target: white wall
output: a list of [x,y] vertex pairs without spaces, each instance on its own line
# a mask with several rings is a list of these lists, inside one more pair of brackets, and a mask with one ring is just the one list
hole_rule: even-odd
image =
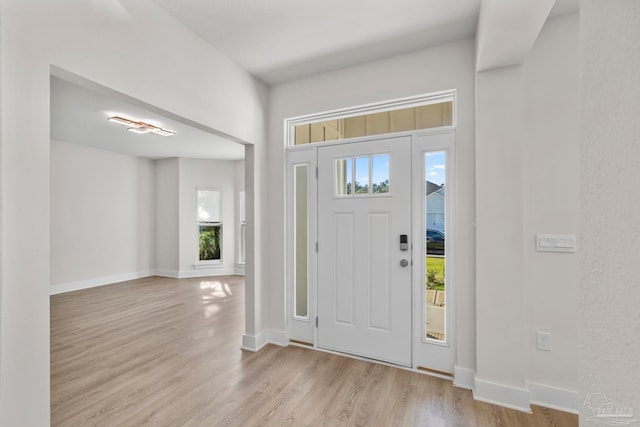
[[[476,397],[526,409],[531,401],[575,411],[578,381],[576,364],[578,323],[577,318],[578,255],[562,253],[541,253],[535,251],[535,233],[579,234],[579,160],[578,25],[578,15],[569,15],[547,22],[523,65],[477,73],[476,151],[477,213],[477,360]],[[536,330],[552,333],[552,351],[536,350]]]
[[[244,173],[243,161],[227,161],[174,158],[153,161],[84,146],[55,141],[52,145],[51,158],[51,283],[53,294],[156,274],[174,277],[188,277],[235,273],[237,228],[236,183],[244,181],[240,174]],[[198,236],[196,222],[196,187],[212,188],[222,190],[223,250],[221,264],[207,268],[194,269],[194,264],[198,258]]]
[[[525,325],[525,348],[528,360],[527,381],[577,392],[578,384],[577,360],[578,356],[578,279],[579,255],[573,254],[535,252],[535,233],[579,234],[580,207],[579,202],[579,77],[578,14],[571,14],[547,22],[524,64],[526,131],[527,138],[523,148],[524,279],[526,312]],[[545,331],[552,333],[552,351],[538,351],[535,347],[535,331]]]
[[[637,330],[640,323],[639,251],[638,246],[640,231],[640,192],[637,187],[640,180],[640,129],[639,125],[640,109],[640,2],[633,0],[601,1],[586,0],[581,2],[580,23],[581,123],[581,153],[580,170],[582,225],[579,301],[581,326],[579,356],[581,402],[589,395],[600,393],[634,411],[637,420],[640,409],[640,335]],[[582,422],[592,415],[588,407],[582,405]]]
[[51,238],[51,284],[53,293],[149,275],[154,265],[155,185],[153,161],[124,155],[84,146],[52,141],[51,150],[51,205],[50,210]]
[[156,273],[160,275],[172,276],[177,274],[179,267],[179,158],[156,160],[156,172],[155,176],[156,184],[156,215],[155,232],[156,236],[155,261]]
[[[179,158],[179,277],[202,276],[220,274],[233,274],[235,264],[236,232],[236,214],[235,210],[236,190],[236,161],[189,159]],[[199,238],[197,224],[197,202],[196,191],[197,187],[222,190],[222,263],[214,267],[203,269],[195,269],[194,264],[198,259],[198,247]]]
[[[162,11],[149,0],[130,2],[111,0],[89,2],[81,0],[3,0],[0,4],[0,50],[2,54],[2,110],[2,248],[2,295],[0,343],[0,425],[19,425],[42,426],[49,424],[49,222],[41,220],[49,216],[49,94],[50,64],[56,66],[160,108],[261,147],[264,136],[264,115],[267,90],[263,85]],[[250,189],[264,193],[267,179],[261,162]],[[265,264],[258,258],[253,276],[246,278],[249,285],[255,276],[262,277]],[[247,329],[255,333],[262,318],[248,318]],[[258,234],[253,240],[260,242],[261,222],[249,228]],[[248,305],[258,292],[250,290]],[[39,239],[43,243],[34,249],[32,242]],[[251,255],[261,257],[262,251]],[[265,156],[257,156],[260,163]]]
[[458,240],[457,253],[456,285],[458,289],[458,308],[461,318],[457,325],[458,345],[457,365],[474,370],[475,339],[474,310],[475,287],[474,218],[474,46],[473,40],[465,40],[413,53],[349,68],[273,87],[270,94],[269,145],[269,217],[275,219],[270,222],[270,303],[269,328],[278,331],[286,330],[284,282],[284,193],[284,177],[285,145],[283,139],[283,119],[290,117],[451,89],[458,89],[458,126],[456,138],[457,202],[457,214],[456,223]]
[[528,408],[528,396],[522,392],[525,386],[525,368],[526,362],[524,328],[523,239],[523,194],[522,151],[526,137],[525,130],[523,73],[521,65],[478,73],[476,80],[476,208],[477,224],[476,247],[476,301],[477,359],[476,397],[488,400],[498,401],[502,400],[493,384],[509,387],[510,405],[521,408]]

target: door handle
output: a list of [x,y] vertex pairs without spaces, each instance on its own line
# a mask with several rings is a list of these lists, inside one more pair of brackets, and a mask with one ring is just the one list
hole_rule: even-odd
[[402,259],[400,262],[400,266],[403,267],[403,268],[408,266],[409,264],[408,260],[406,259]]

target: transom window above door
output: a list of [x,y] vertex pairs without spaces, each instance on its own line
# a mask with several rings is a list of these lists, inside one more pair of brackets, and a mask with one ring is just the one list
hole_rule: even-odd
[[309,118],[305,123],[299,123],[292,122],[290,141],[291,145],[300,145],[325,142],[351,138],[379,135],[393,133],[450,126],[454,126],[454,100],[452,96],[439,96],[434,98],[421,100],[422,105],[418,102],[399,103],[391,106],[363,108],[361,114],[351,115],[347,117],[340,116],[339,112]]

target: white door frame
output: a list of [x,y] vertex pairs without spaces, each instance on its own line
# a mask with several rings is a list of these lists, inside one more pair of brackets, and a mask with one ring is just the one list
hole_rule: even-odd
[[[287,150],[286,173],[286,225],[285,229],[286,235],[286,262],[285,266],[286,280],[286,303],[289,340],[294,343],[316,346],[317,339],[316,335],[315,320],[317,311],[316,294],[317,268],[317,258],[315,250],[315,243],[317,239],[317,183],[316,179],[317,161],[317,148],[313,146],[306,146],[296,150]],[[294,304],[296,280],[294,276],[295,272],[295,234],[293,229],[295,222],[294,204],[295,200],[294,185],[294,167],[298,165],[307,165],[309,169],[307,174],[308,182],[307,228],[308,232],[307,243],[308,264],[307,269],[307,300],[308,308],[306,317],[295,316]]]
[[[445,273],[447,282],[446,293],[447,338],[446,343],[435,343],[422,337],[425,328],[423,318],[424,307],[419,303],[425,301],[424,286],[417,285],[424,280],[424,271],[414,265],[412,281],[413,290],[412,299],[413,320],[412,325],[412,369],[437,366],[431,373],[452,373],[455,364],[456,342],[455,324],[456,316],[456,301],[454,272],[455,254],[455,230],[456,226],[455,203],[456,194],[455,189],[455,132],[457,124],[457,98],[455,89],[440,92],[295,117],[285,120],[284,129],[284,140],[286,154],[285,173],[285,286],[286,327],[288,331],[290,344],[296,345],[300,344],[317,348],[316,318],[317,314],[317,256],[316,249],[317,239],[317,147],[322,146],[387,139],[391,137],[410,136],[412,140],[412,147],[422,147],[430,136],[451,135],[451,142],[444,145],[435,145],[425,150],[447,150],[447,187],[446,208],[447,260]],[[370,136],[296,146],[293,141],[295,126],[303,124],[342,118],[446,101],[453,100],[453,120],[451,126]],[[294,286],[293,183],[293,166],[303,163],[309,166],[308,183],[308,277],[308,316],[304,318],[294,316],[293,305]],[[418,236],[419,230],[424,230],[424,216],[415,211],[424,205],[424,172],[414,159],[412,163],[413,241],[417,242],[424,238],[424,231]],[[424,349],[434,345],[450,348],[449,363],[434,363]],[[412,257],[415,261],[421,257],[414,244]]]
[[412,140],[412,159],[413,225],[412,230],[414,243],[424,241],[426,231],[425,212],[426,177],[424,153],[446,151],[446,169],[445,228],[446,241],[445,290],[445,338],[444,342],[426,338],[426,313],[425,262],[426,252],[424,243],[414,249],[414,260],[420,260],[413,265],[413,368],[441,374],[453,375],[456,355],[456,317],[455,252],[456,245],[455,226],[455,200],[456,196],[455,167],[455,130],[446,131],[420,132],[414,134]]
[[[293,221],[293,198],[287,195],[287,257],[286,282],[287,316],[289,337],[292,344],[303,343],[317,348],[317,330],[315,326],[315,318],[317,314],[317,256],[315,249],[317,238],[317,182],[315,171],[317,164],[317,147],[322,146],[379,140],[397,136],[411,136],[413,154],[419,151],[447,151],[447,209],[446,213],[447,259],[445,274],[449,284],[446,288],[447,338],[445,343],[439,343],[423,338],[424,328],[423,314],[425,309],[421,302],[425,301],[424,286],[419,286],[424,277],[424,263],[413,263],[413,308],[412,369],[430,370],[434,373],[452,373],[455,364],[456,344],[456,301],[454,268],[455,262],[455,227],[456,223],[455,206],[456,191],[455,150],[455,128],[439,128],[425,130],[380,135],[288,148],[287,153],[286,172],[287,194],[291,196],[293,189],[292,169],[294,165],[304,163],[309,165],[309,219],[309,261],[308,272],[309,314],[307,318],[296,318],[293,314],[293,239],[291,228]],[[424,232],[424,217],[421,211],[416,212],[424,203],[424,156],[413,155],[412,179],[414,207],[413,217],[413,242],[419,242]],[[449,349],[448,360],[434,362],[429,352],[425,350],[429,346],[437,346]],[[413,250],[413,260],[420,260],[421,254],[415,244]],[[440,136],[449,136],[443,141]]]

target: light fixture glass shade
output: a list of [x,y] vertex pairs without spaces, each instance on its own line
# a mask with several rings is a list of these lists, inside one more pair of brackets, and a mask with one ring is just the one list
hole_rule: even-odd
[[128,131],[141,134],[152,132],[150,129],[144,128],[138,128],[132,127],[134,128],[128,128]]

